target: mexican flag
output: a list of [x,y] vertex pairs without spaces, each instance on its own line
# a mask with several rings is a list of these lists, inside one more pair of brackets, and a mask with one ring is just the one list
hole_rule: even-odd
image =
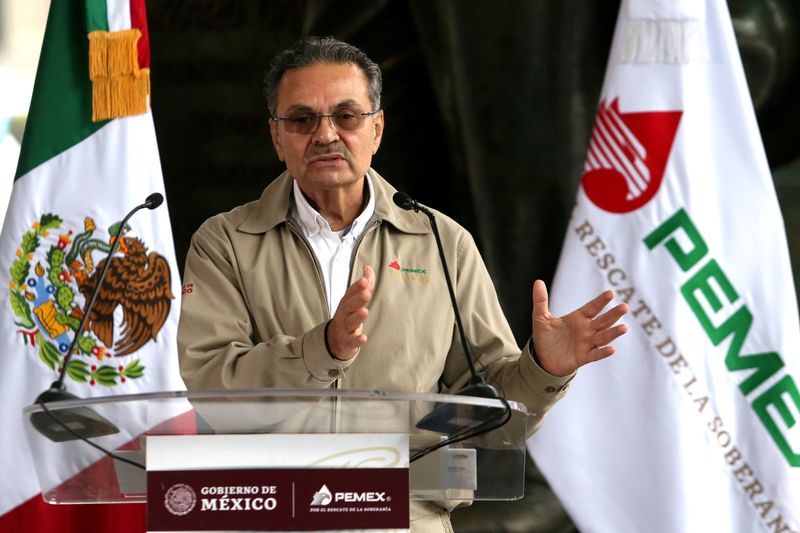
[[625,320],[631,331],[616,343],[618,354],[580,370],[564,400],[554,407],[545,425],[530,441],[531,453],[581,532],[798,532],[800,524],[800,323],[783,224],[725,0],[622,1],[581,184],[552,289],[552,307],[562,314],[578,306],[591,295],[610,287],[631,309]]
[[[34,465],[24,431],[22,411],[61,374],[66,352],[84,312],[84,305],[99,275],[98,269],[111,246],[111,235],[125,214],[155,192],[165,193],[152,117],[149,110],[149,45],[143,0],[52,0],[18,166],[0,241],[4,279],[0,299],[0,417],[4,425],[0,437],[0,531],[64,531],[74,527],[83,531],[144,530],[144,506],[49,506],[42,503]],[[181,292],[167,207],[138,212],[126,226],[104,282],[115,290],[102,291],[73,357],[64,370],[67,390],[81,398],[185,388],[178,374],[175,337]],[[65,478],[77,472],[77,463],[61,468]]]

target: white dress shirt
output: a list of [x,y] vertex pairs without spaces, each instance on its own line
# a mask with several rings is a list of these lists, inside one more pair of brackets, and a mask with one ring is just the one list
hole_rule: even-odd
[[370,218],[374,212],[375,202],[371,180],[365,175],[369,197],[367,204],[362,212],[354,221],[350,227],[340,231],[333,231],[327,221],[309,204],[295,180],[293,184],[294,205],[292,209],[292,215],[298,221],[305,236],[310,244],[322,271],[323,278],[330,317],[333,316],[349,284],[351,258],[356,242],[365,229]]

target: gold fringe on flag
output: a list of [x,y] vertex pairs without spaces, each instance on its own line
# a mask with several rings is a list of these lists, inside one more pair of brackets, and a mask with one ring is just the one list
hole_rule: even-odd
[[146,113],[147,107],[147,99],[150,89],[149,69],[139,69],[137,44],[142,32],[135,28],[116,32],[94,31],[89,33],[89,69],[93,87],[93,109],[92,118],[94,122],[136,114]]

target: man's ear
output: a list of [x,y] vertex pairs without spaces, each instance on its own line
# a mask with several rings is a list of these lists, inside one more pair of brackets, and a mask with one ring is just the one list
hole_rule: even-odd
[[277,155],[280,161],[285,161],[284,154],[278,130],[278,121],[269,118],[269,124],[271,139]]
[[373,149],[372,154],[376,154],[380,146],[384,129],[384,111],[380,110],[374,117],[374,128]]

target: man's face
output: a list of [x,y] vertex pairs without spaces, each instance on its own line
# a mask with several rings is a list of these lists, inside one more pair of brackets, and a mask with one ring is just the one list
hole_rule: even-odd
[[[365,175],[380,144],[383,130],[383,111],[371,117],[366,117],[360,129],[349,131],[340,130],[327,118],[320,119],[319,125],[313,133],[293,133],[287,130],[285,121],[270,121],[271,137],[280,160],[285,162],[288,170],[306,194],[346,187],[358,182]],[[277,113],[279,117],[298,116],[304,113],[329,114],[345,111],[359,113],[371,111],[366,75],[356,66],[349,64],[317,63],[305,67],[290,69],[285,72],[278,86]]]

